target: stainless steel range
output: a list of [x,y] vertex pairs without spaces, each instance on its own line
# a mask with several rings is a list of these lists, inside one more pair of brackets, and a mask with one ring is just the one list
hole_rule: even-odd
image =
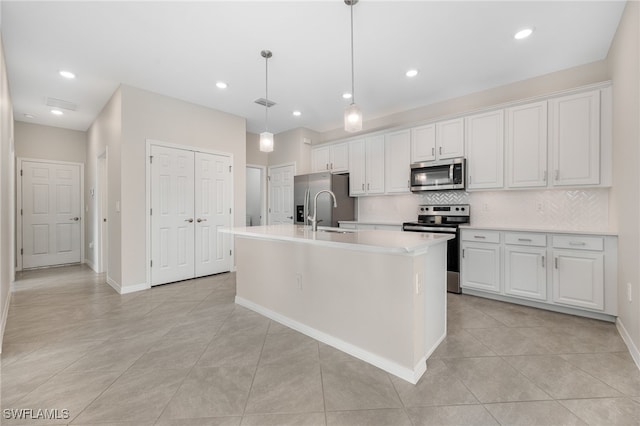
[[460,270],[459,247],[459,225],[470,223],[470,205],[464,205],[418,205],[418,222],[403,222],[403,230],[411,232],[422,232],[455,234],[455,238],[448,241],[447,254],[447,292],[460,293],[460,289],[459,274]]

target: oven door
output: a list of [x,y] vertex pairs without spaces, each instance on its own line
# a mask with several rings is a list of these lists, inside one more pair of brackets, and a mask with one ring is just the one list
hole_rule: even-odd
[[456,227],[448,227],[428,226],[421,224],[414,224],[406,223],[403,226],[403,231],[416,232],[441,233],[452,234],[456,237],[447,241],[447,291],[453,293],[461,293],[459,277],[460,268],[459,249],[459,229]]

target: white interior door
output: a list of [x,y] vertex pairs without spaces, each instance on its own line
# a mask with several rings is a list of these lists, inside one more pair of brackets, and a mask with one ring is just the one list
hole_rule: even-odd
[[195,262],[194,251],[195,224],[194,215],[194,152],[185,150],[163,147],[153,145],[151,149],[152,160],[151,169],[151,285],[154,285],[193,278]]
[[269,169],[269,224],[274,224],[293,223],[293,199],[294,177],[295,169],[294,165],[273,167]]
[[98,158],[98,189],[99,215],[99,245],[98,268],[98,272],[107,272],[108,268],[108,191],[107,156],[106,152]]
[[81,259],[81,205],[80,164],[60,164],[32,161],[23,161],[22,166],[22,207],[22,268],[30,268],[73,263],[79,263]]
[[225,234],[219,231],[231,225],[231,205],[230,182],[231,174],[229,157],[204,153],[195,153],[195,258],[195,277],[230,271],[230,236]]

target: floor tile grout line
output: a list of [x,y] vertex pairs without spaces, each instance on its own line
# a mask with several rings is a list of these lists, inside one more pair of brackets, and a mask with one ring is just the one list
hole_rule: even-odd
[[270,326],[270,322],[269,324],[263,338],[263,341],[257,363],[256,364],[252,378],[244,405],[242,413],[242,418],[241,423],[242,423],[246,414],[246,411],[251,394],[260,364],[260,360],[261,360],[268,333],[268,332]]

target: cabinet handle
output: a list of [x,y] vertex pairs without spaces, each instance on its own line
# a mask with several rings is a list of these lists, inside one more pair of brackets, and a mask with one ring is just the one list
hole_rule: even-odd
[[486,239],[486,236],[480,235],[474,235],[474,238],[479,239]]
[[470,186],[472,182],[472,178],[470,174],[468,177],[468,183]]
[[432,156],[435,156],[435,149],[436,148],[432,147]]
[[545,266],[545,256],[543,255],[541,257],[542,265],[543,269]]
[[556,258],[558,257],[554,258],[554,265],[555,269],[558,269],[558,258]]
[[442,155],[442,147],[439,147],[439,154]]
[[367,191],[370,190],[370,185],[371,184],[367,183]]
[[462,249],[462,258],[465,258],[465,249]]
[[364,192],[365,187],[363,182],[362,185],[362,189]]
[[324,165],[326,166],[325,169],[328,170],[329,170],[329,164],[327,163]]
[[532,240],[527,238],[518,238],[518,241],[525,242],[532,242]]
[[410,180],[408,180],[407,183],[407,188],[410,188]]
[[555,179],[556,181],[559,180],[559,171],[557,168],[555,171]]
[[330,169],[333,170],[333,164],[331,161],[330,165]]
[[546,184],[547,180],[547,170],[544,170],[543,180]]
[[584,242],[578,242],[572,241],[568,243],[572,246],[584,246],[587,244]]

